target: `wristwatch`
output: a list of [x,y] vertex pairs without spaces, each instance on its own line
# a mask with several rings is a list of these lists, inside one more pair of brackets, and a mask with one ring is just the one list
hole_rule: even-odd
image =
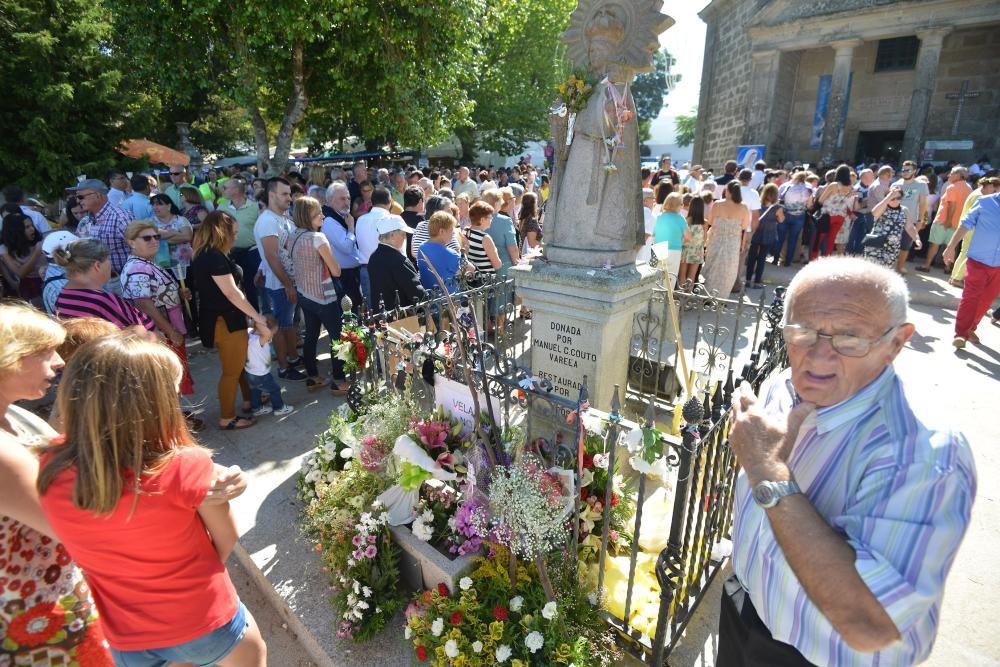
[[753,488],[752,493],[753,498],[760,507],[767,509],[776,506],[783,497],[803,492],[794,480],[778,482],[768,481],[763,481],[759,483]]

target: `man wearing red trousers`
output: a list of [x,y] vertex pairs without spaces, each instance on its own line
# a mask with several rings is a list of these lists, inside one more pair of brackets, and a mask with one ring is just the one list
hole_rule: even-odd
[[980,198],[963,219],[953,235],[943,255],[946,265],[952,265],[957,247],[962,238],[971,230],[976,229],[969,246],[966,281],[958,311],[956,316],[954,346],[959,349],[964,348],[967,342],[980,343],[974,330],[1000,292],[1000,193]]

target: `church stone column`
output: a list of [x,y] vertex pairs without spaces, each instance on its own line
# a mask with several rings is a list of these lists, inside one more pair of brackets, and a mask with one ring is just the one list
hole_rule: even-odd
[[943,28],[919,33],[920,46],[915,69],[914,89],[912,94],[902,148],[902,158],[919,161],[921,150],[923,146],[927,118],[936,81],[943,41],[951,28]]
[[827,166],[833,163],[838,150],[837,141],[840,130],[846,120],[843,107],[850,75],[854,49],[861,44],[862,40],[845,40],[830,43],[835,50],[834,63],[830,93],[828,100],[821,151],[821,162]]
[[767,154],[772,156],[773,146],[772,118],[778,81],[780,52],[776,50],[752,52],[752,67],[749,100],[746,111],[742,141],[743,145],[763,144],[767,146]]

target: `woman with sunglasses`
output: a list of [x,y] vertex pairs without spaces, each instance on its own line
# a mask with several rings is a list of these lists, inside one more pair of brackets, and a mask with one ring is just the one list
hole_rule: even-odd
[[[153,220],[162,238],[169,247],[170,267],[180,264],[187,266],[191,264],[192,257],[192,246],[193,228],[191,223],[184,217],[168,195],[164,194],[157,194],[150,198],[153,214]],[[166,261],[158,261],[162,266]]]
[[165,336],[169,345],[181,361],[183,374],[179,389],[181,396],[193,395],[193,381],[189,371],[185,343],[186,327],[183,314],[182,301],[190,299],[190,291],[181,288],[171,272],[157,265],[154,261],[162,238],[153,221],[141,220],[130,223],[125,230],[125,237],[131,253],[120,274],[123,297],[130,300],[136,307],[152,319],[158,331]]

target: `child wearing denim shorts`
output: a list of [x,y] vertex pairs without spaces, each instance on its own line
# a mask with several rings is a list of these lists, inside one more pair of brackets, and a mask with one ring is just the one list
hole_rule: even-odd
[[[267,329],[256,326],[248,329],[248,351],[245,369],[250,390],[250,399],[252,414],[256,417],[272,413],[279,416],[287,415],[294,410],[294,406],[283,402],[280,388],[271,370],[271,361],[270,342],[278,329],[277,322],[273,315],[266,315]],[[262,405],[262,392],[267,392],[270,397],[271,405]]]

